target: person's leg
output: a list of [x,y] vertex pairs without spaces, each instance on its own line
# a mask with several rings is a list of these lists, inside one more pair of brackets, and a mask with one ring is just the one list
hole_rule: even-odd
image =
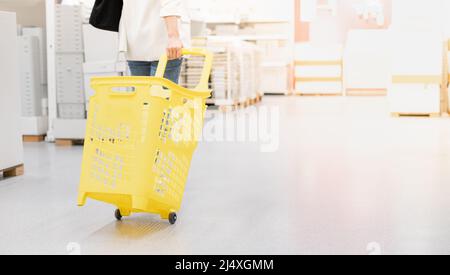
[[[168,61],[164,77],[165,78],[177,84],[179,83],[179,80],[181,71],[181,67],[183,60],[182,58],[178,59]],[[159,62],[156,61],[151,63],[151,76],[155,76]]]
[[128,61],[128,65],[132,76],[151,76],[151,66],[152,68],[151,62],[141,61]]

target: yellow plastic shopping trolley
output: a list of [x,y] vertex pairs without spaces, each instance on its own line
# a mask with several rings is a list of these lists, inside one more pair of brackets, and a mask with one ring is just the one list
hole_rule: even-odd
[[191,160],[203,127],[203,121],[206,108],[205,102],[212,92],[207,88],[212,65],[212,54],[202,49],[184,50],[183,55],[205,56],[205,62],[199,86],[191,91],[163,78],[168,59],[166,55],[161,57],[155,77],[118,77],[92,78],[91,85],[96,94],[90,99],[78,202],[78,206],[83,206],[88,198],[108,203],[117,206],[115,216],[119,221],[125,216],[141,212],[157,214],[175,224],[177,217],[176,213],[180,208]]

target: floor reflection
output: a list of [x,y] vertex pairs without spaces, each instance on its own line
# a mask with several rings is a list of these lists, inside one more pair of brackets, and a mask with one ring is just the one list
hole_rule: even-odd
[[171,231],[173,227],[166,221],[161,219],[155,215],[136,214],[129,217],[124,217],[122,221],[115,221],[107,225],[93,234],[92,233],[91,237],[95,237],[97,235],[109,235],[113,234],[115,237],[131,239],[140,239],[144,238],[149,237],[158,233],[163,232],[167,233]]

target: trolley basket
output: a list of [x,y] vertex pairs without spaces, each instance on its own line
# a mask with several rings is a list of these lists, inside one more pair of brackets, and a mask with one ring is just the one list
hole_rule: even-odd
[[202,130],[207,98],[211,95],[208,85],[212,64],[212,54],[202,49],[183,49],[183,55],[205,56],[205,61],[199,85],[191,91],[163,78],[168,59],[165,54],[161,57],[155,77],[115,77],[93,78],[90,84],[96,93],[90,100],[78,200],[78,205],[83,206],[88,198],[108,203],[117,206],[115,215],[118,220],[125,216],[141,212],[159,214],[162,219],[168,219],[173,225],[177,218],[176,213],[180,208],[192,157]]

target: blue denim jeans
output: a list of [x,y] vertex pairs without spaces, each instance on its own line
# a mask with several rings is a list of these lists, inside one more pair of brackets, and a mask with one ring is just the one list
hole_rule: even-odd
[[[132,76],[155,76],[159,62],[157,61],[150,62],[144,61],[128,61],[128,65],[130,69]],[[181,71],[181,67],[183,60],[182,58],[168,61],[164,77],[165,78],[173,82],[178,84]]]

